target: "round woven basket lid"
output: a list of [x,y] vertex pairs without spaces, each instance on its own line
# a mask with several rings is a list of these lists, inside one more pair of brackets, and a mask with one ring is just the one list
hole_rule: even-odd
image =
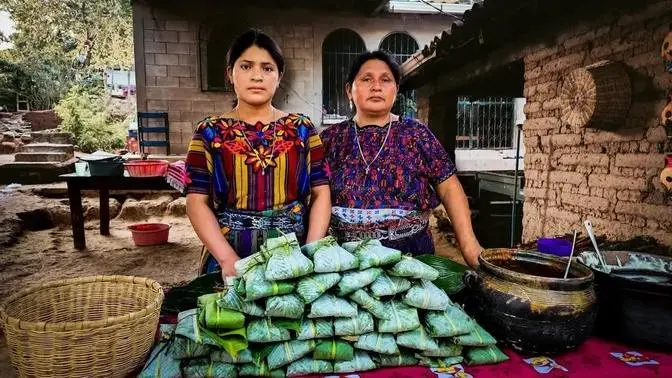
[[624,123],[631,104],[631,83],[625,68],[618,62],[605,61],[574,70],[566,76],[559,91],[561,119],[564,123],[574,127],[583,127],[589,125],[596,128],[617,128]]

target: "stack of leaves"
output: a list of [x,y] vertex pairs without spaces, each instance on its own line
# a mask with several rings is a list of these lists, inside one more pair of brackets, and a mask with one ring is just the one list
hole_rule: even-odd
[[[385,367],[416,365],[446,367],[465,361],[470,364],[497,363],[508,358],[495,346],[496,340],[464,312],[460,306],[452,302],[445,292],[453,293],[460,284],[464,270],[448,260],[433,256],[409,257],[374,240],[345,243],[340,247],[332,236],[301,247],[294,234],[267,240],[255,254],[236,263],[238,278],[228,281],[224,291],[199,296],[196,309],[180,313],[177,326],[169,340],[162,342],[163,349],[153,351],[152,357],[171,360],[147,365],[146,375],[157,373],[157,365],[172,369],[178,366],[185,377],[237,375],[271,377],[347,373]],[[161,376],[171,376],[172,372],[162,371]]]

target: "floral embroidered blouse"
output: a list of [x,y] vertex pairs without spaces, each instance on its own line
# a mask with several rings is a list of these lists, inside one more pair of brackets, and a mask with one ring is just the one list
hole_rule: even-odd
[[354,122],[350,120],[330,127],[320,134],[324,145],[327,161],[332,171],[331,181],[332,205],[346,208],[377,209],[385,208],[421,211],[431,210],[440,203],[433,188],[456,173],[456,167],[443,147],[432,132],[424,125],[413,119],[403,119],[391,123],[389,136],[377,159],[373,160],[385,139],[388,127],[368,126],[359,128],[357,132],[364,157],[370,165],[368,175],[366,171],[366,164],[362,159],[355,134]]
[[249,211],[260,211],[280,209],[296,201],[304,202],[309,195],[312,187],[329,184],[329,170],[324,157],[324,149],[320,139],[310,119],[302,114],[292,113],[268,124],[261,123],[251,124],[229,118],[219,117],[209,117],[200,122],[190,143],[185,164],[188,177],[187,193],[209,194],[213,197],[217,210],[221,207]]

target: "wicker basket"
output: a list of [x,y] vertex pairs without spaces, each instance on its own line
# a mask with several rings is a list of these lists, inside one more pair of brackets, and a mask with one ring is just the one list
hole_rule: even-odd
[[11,295],[0,308],[0,317],[10,350],[11,361],[21,377],[124,377],[140,368],[154,340],[163,298],[163,291],[157,282],[146,278],[123,276],[92,276],[44,283]]
[[632,92],[630,79],[624,66],[620,62],[602,61],[589,66],[572,71],[564,80],[559,92],[561,118],[564,123],[576,128],[587,127],[602,129],[613,130],[623,127],[631,105]]

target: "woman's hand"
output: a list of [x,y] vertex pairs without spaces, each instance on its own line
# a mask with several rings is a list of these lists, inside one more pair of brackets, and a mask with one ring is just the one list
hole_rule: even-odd
[[221,269],[221,273],[223,281],[226,282],[228,276],[229,277],[235,277],[236,275],[235,262],[239,259],[236,255],[235,259],[227,259],[224,261],[219,262],[220,267]]
[[475,242],[469,244],[462,248],[462,253],[465,260],[468,265],[472,268],[476,269],[479,265],[478,259],[483,249],[477,241],[473,241]]
[[223,278],[225,275],[236,276],[234,265],[239,258],[235,251],[225,238],[214,214],[208,204],[208,195],[196,194],[192,193],[187,195],[186,202],[187,214],[197,235],[206,247],[209,252],[215,259],[221,267]]

